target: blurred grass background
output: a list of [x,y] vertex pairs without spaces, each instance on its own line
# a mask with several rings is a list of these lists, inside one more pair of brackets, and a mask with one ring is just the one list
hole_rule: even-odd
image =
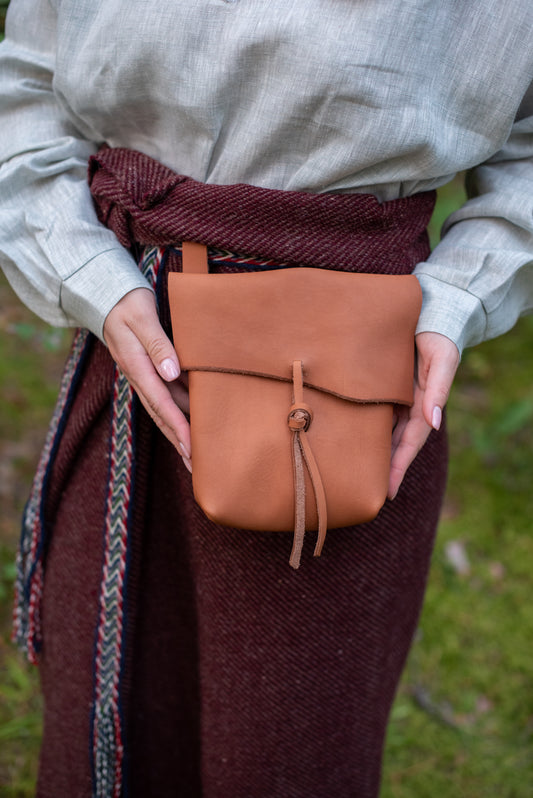
[[[394,707],[387,742],[382,798],[529,798],[533,793],[533,669],[529,645],[533,635],[533,562],[531,469],[533,464],[533,384],[530,365],[533,337],[533,316],[522,320],[510,334],[465,352],[449,405],[451,464],[449,484],[422,619]],[[9,642],[14,560],[20,517],[53,404],[70,333],[49,328],[22,307],[1,277],[0,286],[0,797],[27,798],[33,795],[41,725],[37,670],[27,665]],[[435,243],[442,220],[462,201],[463,193],[459,179],[441,190],[431,232]],[[0,30],[7,2],[0,0]]]

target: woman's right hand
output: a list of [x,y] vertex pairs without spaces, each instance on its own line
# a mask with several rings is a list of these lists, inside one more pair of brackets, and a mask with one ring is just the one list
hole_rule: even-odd
[[187,468],[191,471],[191,448],[190,427],[184,413],[189,410],[187,389],[177,380],[180,374],[180,365],[174,348],[160,324],[154,295],[149,289],[138,288],[125,295],[109,313],[104,324],[103,333],[105,341],[113,358],[137,393],[141,402],[153,420],[181,455]]

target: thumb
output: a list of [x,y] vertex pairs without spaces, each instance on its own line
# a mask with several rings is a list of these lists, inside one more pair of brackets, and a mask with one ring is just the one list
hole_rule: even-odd
[[172,382],[178,378],[181,370],[178,358],[174,347],[161,326],[157,313],[155,299],[151,292],[142,291],[135,298],[137,303],[128,307],[124,306],[125,319],[130,329],[134,332],[161,378],[167,382]]
[[426,423],[434,429],[439,429],[442,421],[442,412],[448,400],[452,384],[460,359],[459,351],[454,343],[445,336],[437,333],[420,333],[416,339],[418,358],[418,371],[417,378],[419,386],[423,392],[422,410]]
[[[180,365],[174,349],[172,347],[172,351],[163,351],[162,355],[158,358],[154,359],[148,350],[153,363],[160,376],[167,382],[171,382],[177,379],[180,374]],[[159,348],[156,349],[159,353]]]

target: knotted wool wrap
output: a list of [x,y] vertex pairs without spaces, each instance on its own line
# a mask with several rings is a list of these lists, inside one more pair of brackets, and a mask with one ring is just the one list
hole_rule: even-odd
[[[179,241],[192,240],[236,255],[213,257],[213,271],[269,268],[281,263],[373,273],[407,274],[429,253],[426,229],[434,204],[433,192],[381,204],[371,195],[319,195],[271,190],[246,185],[208,186],[177,174],[143,154],[123,149],[103,149],[90,162],[89,179],[99,219],[115,232],[120,242],[140,257],[146,275],[157,291],[163,328],[170,330],[164,273],[180,269]],[[128,562],[136,492],[130,493],[134,482],[138,491],[143,453],[134,456],[136,398],[118,369],[108,369],[101,391],[113,397],[113,427],[110,435],[107,501],[102,509],[105,531],[105,555],[102,569],[101,604],[94,667],[95,679],[92,738],[94,794],[98,796],[120,796],[123,778],[124,734],[121,706],[124,647],[123,609],[126,604],[133,605],[140,597],[127,592]],[[98,341],[85,331],[78,331],[64,377],[61,392],[26,510],[19,557],[15,619],[15,638],[34,661],[38,659],[41,643],[40,607],[46,570],[46,556],[53,533],[53,516],[48,497],[60,494],[60,487],[51,480],[52,473],[69,471],[65,464],[54,468],[65,430],[72,421],[71,412],[84,370],[90,370],[93,357],[107,357]]]

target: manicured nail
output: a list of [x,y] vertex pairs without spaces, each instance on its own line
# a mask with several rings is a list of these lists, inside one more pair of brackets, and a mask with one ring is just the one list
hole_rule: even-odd
[[161,362],[160,366],[160,370],[162,373],[165,380],[170,382],[178,378],[179,374],[179,371],[174,361],[169,358],[167,358]]
[[442,419],[442,412],[440,407],[435,406],[433,410],[432,419],[432,426],[435,430],[439,430],[441,425]]
[[180,450],[184,458],[185,458],[190,461],[191,456],[190,452],[180,440],[179,444]]
[[183,457],[182,459],[184,464],[188,471],[192,474],[192,468],[191,461],[187,458]]

